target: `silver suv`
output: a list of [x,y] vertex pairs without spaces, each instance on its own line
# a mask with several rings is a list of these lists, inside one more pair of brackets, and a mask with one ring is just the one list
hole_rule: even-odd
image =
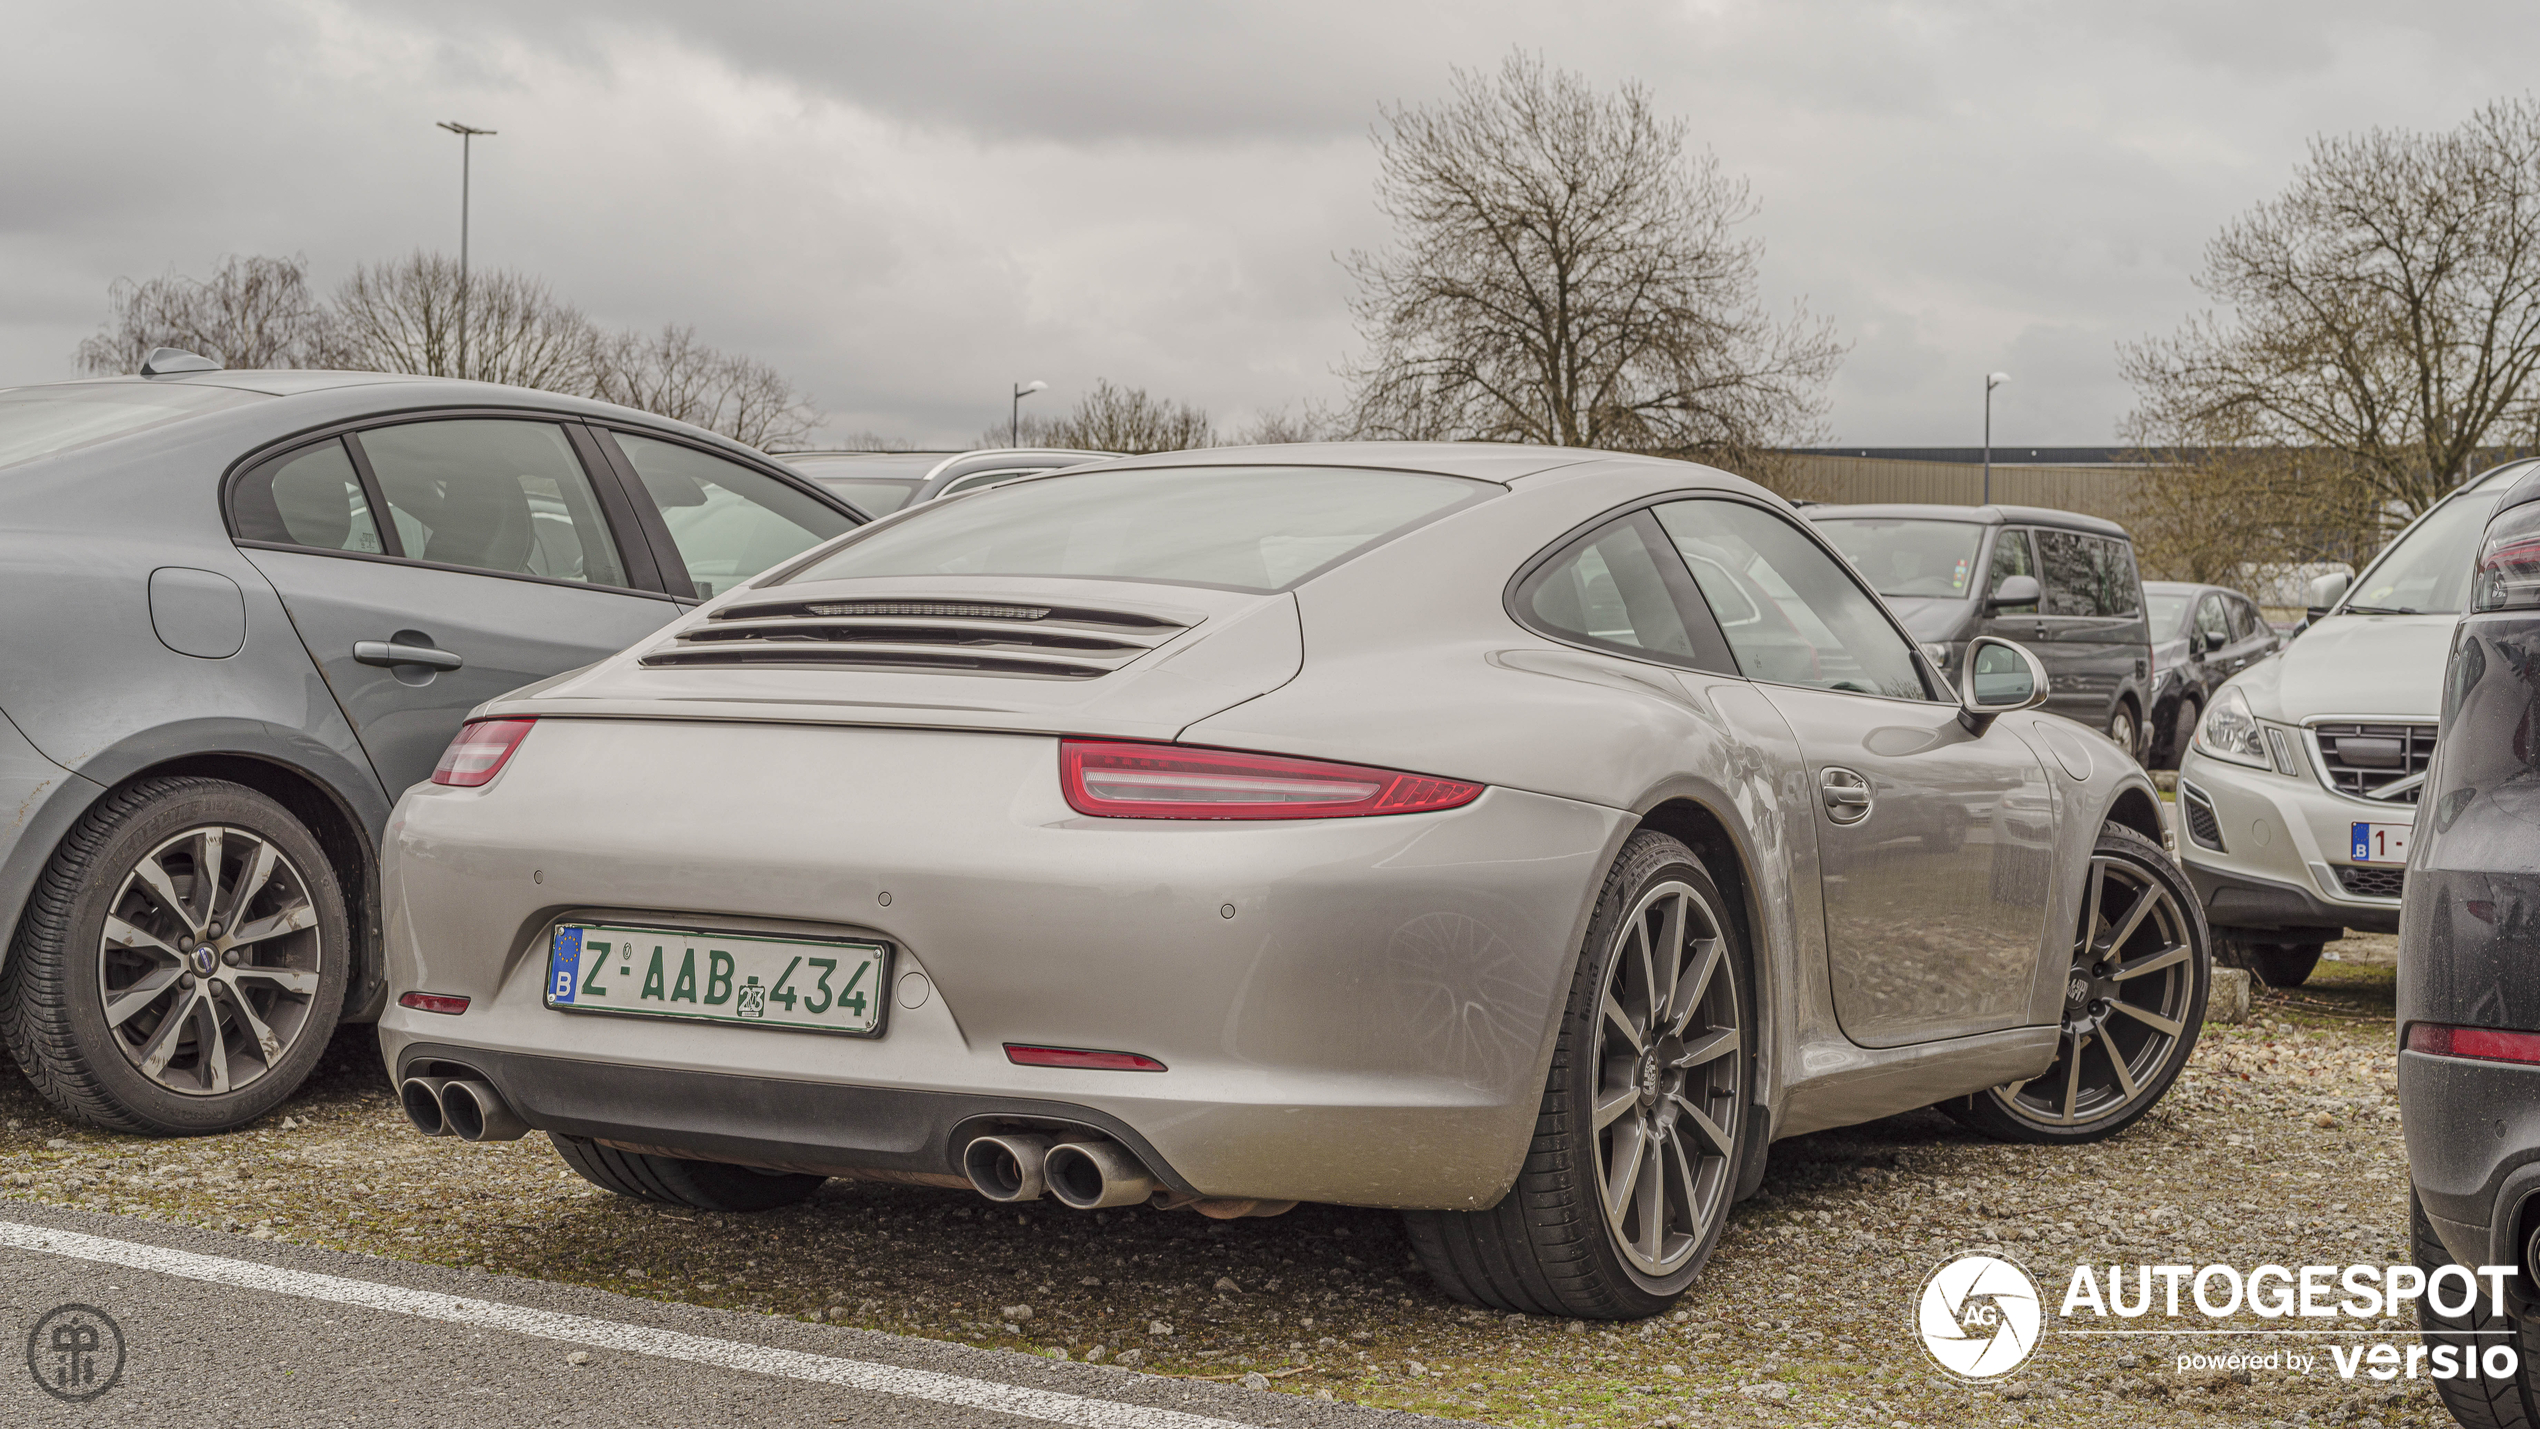
[[2294,986],[2306,979],[2326,943],[2348,931],[2397,932],[2410,833],[2438,727],[2443,666],[2467,596],[2479,536],[2501,492],[2540,463],[2524,460],[2481,475],[2418,519],[2351,583],[2332,575],[2313,585],[2313,618],[2283,652],[2250,668],[2216,692],[2179,767],[2180,851],[2218,939],[2271,986]]

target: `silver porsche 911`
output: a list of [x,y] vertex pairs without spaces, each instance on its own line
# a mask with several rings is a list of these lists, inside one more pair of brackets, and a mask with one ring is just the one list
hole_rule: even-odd
[[392,991],[381,1040],[418,1127],[478,1139],[543,1131],[582,1175],[619,1193],[724,1210],[789,1203],[832,1175],[971,1188],[991,1198],[1263,1216],[1307,1200],[1404,1209],[1423,1264],[1450,1294],[1498,1308],[1601,1318],[1654,1314],[1691,1282],[1775,1139],[1935,1104],[1993,1135],[2053,1143],[2112,1135],[2164,1095],[2198,1034],[2208,978],[2207,933],[2136,762],[2094,732],[2039,711],[2044,671],[2016,644],[1978,642],[1953,692],[1877,599],[1785,503],[1738,477],[1674,461],[1547,449],[1379,444],[1208,450],[1085,466],[893,515],[750,579],[619,656],[486,704],[390,821],[384,869]]

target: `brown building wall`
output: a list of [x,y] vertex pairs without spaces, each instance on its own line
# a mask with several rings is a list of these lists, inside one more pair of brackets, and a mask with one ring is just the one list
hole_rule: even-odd
[[[1982,502],[1983,467],[1970,464],[1792,454],[1780,456],[1779,488],[1789,497],[1835,503],[1922,503],[1973,506]],[[1996,463],[1992,469],[1992,497],[1996,503],[2075,511],[2126,523],[2140,469],[2126,466],[2055,466]]]

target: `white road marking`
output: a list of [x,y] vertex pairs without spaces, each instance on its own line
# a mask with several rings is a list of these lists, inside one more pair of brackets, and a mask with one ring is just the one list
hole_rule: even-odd
[[254,1290],[446,1322],[495,1328],[536,1337],[946,1404],[1092,1429],[1253,1429],[1233,1421],[947,1374],[789,1350],[317,1273],[0,1220],[0,1245]]

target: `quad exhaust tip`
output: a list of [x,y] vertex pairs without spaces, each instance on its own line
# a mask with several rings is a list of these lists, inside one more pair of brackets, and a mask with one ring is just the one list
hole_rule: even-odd
[[488,1082],[471,1078],[419,1077],[407,1079],[400,1087],[400,1102],[416,1130],[428,1136],[453,1135],[470,1142],[517,1140],[531,1129]]
[[963,1170],[978,1193],[994,1203],[1016,1203],[1036,1200],[1045,1192],[1044,1164],[1051,1145],[1049,1137],[1025,1133],[977,1137],[964,1149]]
[[1043,1161],[1042,1176],[1051,1194],[1061,1203],[1075,1210],[1093,1210],[1143,1204],[1151,1199],[1157,1186],[1140,1161],[1123,1147],[1109,1141],[1070,1141],[1051,1147]]

